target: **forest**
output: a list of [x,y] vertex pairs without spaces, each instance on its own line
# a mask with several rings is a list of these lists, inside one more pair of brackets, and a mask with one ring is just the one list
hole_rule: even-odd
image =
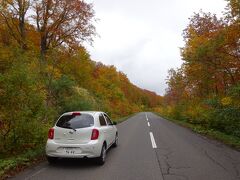
[[63,112],[79,110],[94,110],[105,111],[114,119],[123,117],[141,111],[143,111],[161,105],[162,97],[153,92],[139,88],[130,82],[126,75],[122,72],[117,71],[114,66],[107,66],[99,62],[93,61],[90,55],[83,45],[85,43],[92,43],[94,38],[97,34],[94,24],[96,19],[92,4],[89,4],[81,0],[60,0],[56,1],[48,0],[3,0],[0,5],[0,158],[4,158],[34,149],[43,148],[46,141],[48,130]]
[[189,24],[183,32],[183,37],[185,44],[181,49],[181,55],[183,63],[181,67],[177,69],[170,69],[167,81],[168,87],[163,98],[163,106],[158,109],[161,114],[167,117],[189,123],[195,126],[199,125],[209,130],[215,130],[236,137],[240,137],[240,0],[228,0],[226,8],[221,18],[211,13],[200,11],[189,18]]

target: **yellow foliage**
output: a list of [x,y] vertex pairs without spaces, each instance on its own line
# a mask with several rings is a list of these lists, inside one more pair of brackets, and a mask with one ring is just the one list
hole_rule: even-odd
[[166,110],[167,115],[169,115],[173,114],[174,110],[174,107],[170,105],[167,106],[165,112]]
[[57,79],[61,77],[62,73],[61,75],[61,72],[59,71],[60,70],[51,65],[48,65],[47,68],[47,72],[51,73],[53,76],[53,77]]
[[230,97],[225,97],[221,99],[221,104],[224,106],[230,105],[232,102],[232,98]]
[[189,117],[191,118],[189,119],[195,120],[200,119],[198,118],[202,115],[200,114],[203,114],[203,109],[200,105],[194,104],[193,105],[188,107],[185,113],[186,116]]

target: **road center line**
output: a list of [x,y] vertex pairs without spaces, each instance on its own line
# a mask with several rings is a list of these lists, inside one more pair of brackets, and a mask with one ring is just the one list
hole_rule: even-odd
[[150,123],[148,121],[148,125],[150,128]]
[[146,112],[145,114],[147,122],[148,120],[148,118]]
[[152,132],[150,132],[150,137],[152,145],[153,148],[157,148],[157,146]]

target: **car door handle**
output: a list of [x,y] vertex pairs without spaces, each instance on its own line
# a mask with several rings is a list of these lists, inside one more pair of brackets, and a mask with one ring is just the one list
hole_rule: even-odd
[[104,131],[105,134],[107,131]]

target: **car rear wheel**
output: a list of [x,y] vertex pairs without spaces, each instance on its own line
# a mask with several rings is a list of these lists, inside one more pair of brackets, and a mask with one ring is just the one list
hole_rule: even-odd
[[57,157],[53,157],[47,156],[47,160],[49,163],[50,164],[55,164],[56,163],[58,158]]
[[113,147],[117,147],[118,145],[118,135],[116,134],[115,138],[115,142],[113,143]]
[[105,163],[106,157],[106,147],[105,143],[102,147],[101,153],[100,157],[97,158],[97,164],[102,165]]

